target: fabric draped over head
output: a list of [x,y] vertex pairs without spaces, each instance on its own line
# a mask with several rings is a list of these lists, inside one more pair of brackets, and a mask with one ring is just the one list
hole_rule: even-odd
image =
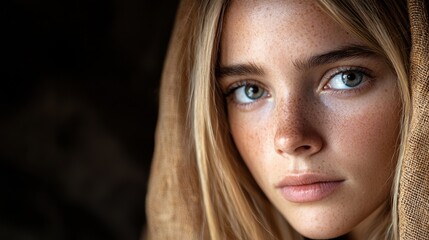
[[406,143],[405,157],[402,167],[402,172],[400,180],[399,211],[399,226],[401,239],[429,239],[429,23],[428,0],[409,0],[408,4],[411,29],[412,44],[410,62],[411,69],[410,75],[413,111],[410,126],[410,133]]
[[183,81],[183,68],[184,42],[188,41],[188,33],[187,24],[191,17],[192,6],[197,1],[191,0],[182,0],[179,6],[165,62],[161,81],[158,119],[155,140],[155,147],[146,202],[147,228],[146,239],[198,239],[200,235],[202,210],[198,193],[188,185],[186,180],[182,179],[184,175],[184,161],[189,161],[187,150],[187,125],[185,117],[187,112],[187,83]]
[[[183,168],[183,163],[189,160],[187,154],[187,126],[185,117],[187,109],[187,84],[183,79],[183,71],[182,64],[187,60],[183,58],[183,44],[187,39],[187,21],[191,21],[192,7],[197,2],[193,0],[182,0],[178,10],[176,21],[165,63],[161,85],[159,114],[155,142],[155,148],[148,191],[146,208],[147,216],[147,224],[146,239],[197,239],[201,237],[202,223],[202,209],[198,192],[194,187],[189,185],[183,178],[188,170]],[[399,197],[398,204],[400,239],[429,239],[429,35],[428,12],[429,4],[427,0],[409,0],[408,3],[412,37],[410,83],[412,94],[413,111],[410,125],[409,137],[405,140],[406,147],[400,180]],[[197,176],[193,181],[198,182]]]

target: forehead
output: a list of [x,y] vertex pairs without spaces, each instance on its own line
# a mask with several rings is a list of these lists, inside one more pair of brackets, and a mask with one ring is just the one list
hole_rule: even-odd
[[275,53],[286,52],[290,58],[295,57],[305,57],[314,53],[318,53],[328,51],[335,46],[342,46],[348,44],[362,44],[356,37],[352,36],[337,23],[320,8],[315,0],[306,1],[284,0],[233,0],[230,5],[226,13],[223,26],[221,41],[221,62],[239,61],[238,57],[246,55],[248,58],[250,53],[259,55],[262,51],[270,53]]

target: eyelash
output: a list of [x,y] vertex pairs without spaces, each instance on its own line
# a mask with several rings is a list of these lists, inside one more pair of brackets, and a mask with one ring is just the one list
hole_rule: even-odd
[[[332,94],[345,95],[349,95],[356,94],[364,90],[368,87],[374,82],[375,78],[370,70],[362,67],[357,67],[347,66],[343,67],[339,67],[328,71],[323,75],[330,74],[322,80],[323,84],[322,90],[328,93]],[[364,78],[361,83],[357,86],[344,89],[331,89],[327,88],[327,84],[338,75],[341,74],[347,73],[348,72],[357,72],[363,74],[363,78]]]
[[[239,106],[244,108],[249,107],[254,104],[265,98],[270,96],[270,94],[267,89],[264,85],[256,81],[252,80],[241,80],[237,82],[235,82],[228,87],[224,93],[225,98],[238,106]],[[248,103],[241,103],[236,100],[233,95],[236,91],[242,87],[248,86],[252,86],[252,85],[256,86],[260,88],[266,92],[265,96]]]
[[[345,95],[351,95],[356,94],[370,86],[374,82],[374,77],[369,69],[358,67],[347,66],[343,67],[338,67],[334,69],[326,71],[321,79],[323,87],[320,89],[330,94]],[[240,107],[247,108],[265,98],[271,95],[265,86],[257,81],[251,80],[241,80],[236,82],[235,82],[228,87],[224,93],[225,98]],[[332,89],[326,88],[328,83],[336,77],[337,75],[346,73],[348,72],[357,72],[363,74],[363,78],[362,82],[355,87],[351,87],[346,89]],[[266,92],[264,97],[259,98],[247,103],[243,103],[239,102],[235,99],[233,94],[242,87],[249,86],[253,85],[260,88]]]

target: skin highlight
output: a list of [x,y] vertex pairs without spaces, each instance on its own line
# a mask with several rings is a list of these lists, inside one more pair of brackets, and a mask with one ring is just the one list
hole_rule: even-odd
[[[313,2],[289,1],[233,1],[226,14],[221,40],[220,59],[221,75],[219,79],[223,91],[227,96],[228,119],[233,139],[243,159],[258,184],[270,200],[294,228],[303,235],[312,238],[330,238],[348,234],[355,239],[365,239],[365,230],[387,202],[396,161],[395,157],[400,118],[400,102],[396,85],[396,77],[383,58],[374,53],[362,51],[354,56],[339,57],[313,64],[309,64],[314,57],[346,49],[359,48],[365,50],[367,46],[328,17]],[[332,193],[317,200],[305,202],[287,200],[282,192],[282,182],[289,177],[296,178],[309,174],[328,178],[339,182]],[[364,72],[364,81],[354,88],[337,89],[338,83],[331,80],[346,71],[354,74]],[[245,93],[249,89],[263,91],[262,97],[248,100]]]

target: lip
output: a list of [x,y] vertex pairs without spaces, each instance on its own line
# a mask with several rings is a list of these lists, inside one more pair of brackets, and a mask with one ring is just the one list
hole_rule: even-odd
[[323,199],[327,197],[340,187],[344,181],[344,179],[342,179],[325,175],[309,173],[304,174],[290,175],[287,176],[275,186],[280,189],[281,193],[285,199],[291,202],[298,203],[305,203],[318,201]]

